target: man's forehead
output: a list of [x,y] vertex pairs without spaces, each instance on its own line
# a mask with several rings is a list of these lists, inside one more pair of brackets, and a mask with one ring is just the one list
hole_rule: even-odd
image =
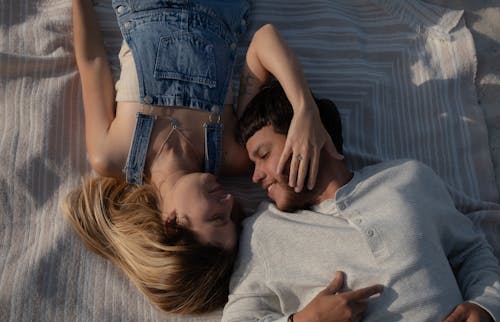
[[266,145],[270,145],[278,142],[284,139],[286,136],[276,133],[271,125],[266,125],[268,126],[263,127],[254,133],[247,141],[246,145],[249,152],[252,153],[258,151],[258,149]]
[[286,136],[281,134],[280,134],[275,131],[272,125],[266,125],[255,132],[253,135],[247,142],[253,139],[253,141],[258,143],[262,142],[267,141],[271,142],[280,140]]

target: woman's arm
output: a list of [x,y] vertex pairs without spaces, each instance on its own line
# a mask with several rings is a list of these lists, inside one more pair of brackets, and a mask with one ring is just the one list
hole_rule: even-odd
[[117,176],[121,175],[119,170],[114,170],[112,166],[112,150],[109,149],[109,129],[115,117],[114,83],[96,18],[93,9],[92,0],[73,0],[73,27],[74,47],[77,66],[81,77],[85,119],[85,130],[88,159],[93,169],[101,175]]
[[301,191],[305,180],[308,174],[307,188],[311,189],[315,186],[320,154],[323,147],[334,156],[339,159],[343,158],[336,150],[331,139],[322,124],[317,106],[308,85],[299,62],[295,55],[286,44],[274,26],[267,24],[260,28],[255,34],[249,46],[246,56],[246,62],[241,75],[238,108],[238,116],[241,116],[247,104],[259,90],[271,74],[280,82],[294,110],[294,115],[289,130],[286,143],[277,169],[278,173],[282,172],[287,161],[291,158],[289,177],[289,185],[299,192]]
[[238,115],[241,116],[248,102],[255,96],[262,86],[269,78],[272,74],[279,81],[285,92],[295,111],[301,109],[306,109],[316,107],[308,105],[313,99],[299,62],[295,55],[287,45],[277,29],[272,24],[266,24],[256,31],[248,48],[246,55],[246,61],[240,79],[240,86],[238,106],[239,111]]

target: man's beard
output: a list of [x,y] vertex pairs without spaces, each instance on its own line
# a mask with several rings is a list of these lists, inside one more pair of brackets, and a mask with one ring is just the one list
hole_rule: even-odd
[[280,182],[279,185],[285,192],[283,200],[279,204],[275,201],[278,208],[282,211],[288,212],[292,212],[303,209],[308,209],[313,203],[314,190],[308,190],[305,186],[302,191],[298,193],[293,190],[295,189],[291,187],[285,182]]

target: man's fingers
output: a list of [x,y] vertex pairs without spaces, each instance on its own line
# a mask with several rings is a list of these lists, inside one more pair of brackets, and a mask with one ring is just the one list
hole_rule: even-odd
[[377,285],[379,284],[360,289],[344,293],[350,300],[360,300],[366,298],[368,298],[383,291],[383,285]]
[[356,321],[361,321],[364,313],[366,310],[368,303],[369,302],[362,300],[364,301],[360,301],[353,304],[351,306],[353,313],[353,320]]
[[457,306],[454,310],[444,321],[445,322],[459,322],[466,321],[467,315],[465,310],[463,310],[461,306]]
[[325,291],[331,294],[332,294],[336,293],[342,289],[344,282],[344,276],[343,272],[337,271],[334,278],[326,288]]
[[461,313],[457,314],[456,315],[454,311],[453,313],[444,320],[444,322],[464,322],[466,321],[465,317],[463,317]]

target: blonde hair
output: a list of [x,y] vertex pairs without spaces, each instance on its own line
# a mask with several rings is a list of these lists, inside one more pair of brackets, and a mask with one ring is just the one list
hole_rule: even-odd
[[81,187],[68,195],[63,205],[64,215],[88,248],[118,265],[150,300],[161,309],[168,312],[181,314],[209,312],[223,306],[227,299],[230,278],[235,254],[220,248],[200,244],[189,231],[179,227],[173,230],[166,226],[161,217],[156,189],[151,184],[131,185],[113,178],[99,177],[89,177],[84,179]]

